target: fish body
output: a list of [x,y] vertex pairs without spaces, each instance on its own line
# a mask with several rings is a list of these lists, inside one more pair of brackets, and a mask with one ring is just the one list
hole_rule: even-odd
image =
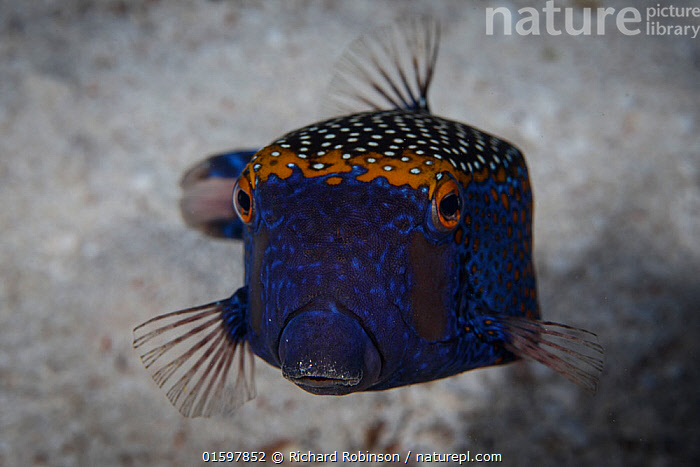
[[[231,410],[255,395],[252,377],[252,354],[281,369],[284,377],[313,394],[340,395],[366,390],[379,390],[441,378],[475,368],[505,363],[524,356],[543,362],[588,389],[595,389],[603,352],[588,332],[540,320],[532,253],[532,195],[525,158],[515,146],[486,132],[429,113],[427,94],[437,53],[437,29],[430,23],[412,23],[389,40],[385,33],[380,40],[405,47],[413,60],[393,62],[394,79],[379,63],[376,50],[353,52],[348,60],[356,75],[389,104],[388,110],[355,89],[352,95],[375,109],[328,119],[288,133],[258,151],[246,150],[212,156],[184,175],[182,210],[187,223],[214,236],[243,239],[245,246],[245,284],[230,299],[154,318],[135,329],[135,347],[147,349],[141,357],[159,385],[169,384],[168,397],[185,416],[196,416]],[[380,51],[393,56],[398,48],[381,46]]]
[[[416,111],[392,110],[357,114],[321,122],[291,133],[258,152],[242,175],[250,185],[256,219],[251,221],[246,252],[251,261],[246,275],[251,301],[251,346],[255,352],[301,385],[305,385],[306,361],[316,363],[344,341],[364,344],[354,349],[357,367],[337,369],[337,359],[326,369],[329,378],[335,372],[377,377],[364,382],[361,388],[380,389],[429,380],[512,359],[511,355],[478,337],[478,318],[501,308],[517,315],[538,317],[530,250],[531,234],[529,227],[532,200],[527,183],[527,170],[520,152],[509,144],[465,125]],[[361,324],[352,340],[335,335],[335,321],[344,322],[347,316]],[[305,326],[301,317],[290,318],[304,309],[312,310],[308,325],[318,327],[318,333],[309,337],[296,328]],[[342,384],[338,387],[310,387],[315,392],[355,390]],[[464,162],[470,151],[479,153],[483,163],[475,156]],[[366,352],[369,368],[360,364]],[[317,319],[329,323],[316,326]]]

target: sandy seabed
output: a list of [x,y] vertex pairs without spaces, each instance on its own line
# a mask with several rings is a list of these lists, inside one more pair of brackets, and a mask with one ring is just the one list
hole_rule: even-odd
[[[507,6],[514,12],[526,2],[406,1],[205,2],[201,1],[5,1],[0,1],[0,285],[0,465],[195,465],[205,452],[232,451],[278,452],[288,453],[400,453],[485,453],[500,453],[504,465],[690,465],[700,460],[698,412],[700,279],[700,41],[689,37],[626,36],[610,28],[604,36],[510,36],[485,34],[485,7]],[[180,173],[204,155],[237,147],[260,147],[286,132],[317,120],[334,61],[358,34],[402,16],[426,13],[441,19],[445,30],[431,99],[434,113],[477,126],[516,143],[527,155],[536,200],[535,255],[544,317],[595,331],[607,350],[606,365],[597,395],[592,397],[546,368],[526,362],[473,371],[440,381],[394,390],[341,397],[313,397],[282,378],[278,370],[257,362],[258,397],[229,419],[183,419],[147,375],[131,345],[133,326],[155,315],[229,296],[242,282],[241,244],[211,240],[183,226],[177,207]],[[595,0],[557,1],[563,7],[599,6]],[[620,9],[630,4],[616,1],[604,4]],[[668,20],[693,25],[700,19]],[[633,2],[640,9],[656,2]]]

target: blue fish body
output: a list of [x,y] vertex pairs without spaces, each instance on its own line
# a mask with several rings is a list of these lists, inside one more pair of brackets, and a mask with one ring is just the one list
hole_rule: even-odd
[[423,43],[425,74],[417,72],[413,92],[399,63],[396,67],[405,91],[389,79],[383,89],[363,72],[359,74],[391,104],[392,109],[355,113],[319,122],[292,132],[257,151],[239,151],[214,156],[192,168],[183,179],[184,196],[181,206],[186,223],[214,236],[245,240],[245,285],[229,299],[157,317],[136,328],[134,347],[147,349],[141,358],[159,385],[169,384],[168,398],[187,417],[231,410],[255,395],[252,377],[252,354],[281,369],[286,378],[313,394],[340,395],[366,390],[379,390],[437,379],[472,369],[529,357],[546,364],[588,389],[594,389],[602,366],[602,350],[589,332],[540,320],[532,255],[532,198],[526,164],[521,152],[510,143],[469,126],[430,114],[426,97],[437,51],[436,29],[428,25],[400,38],[419,36],[420,41],[404,40],[408,48]]

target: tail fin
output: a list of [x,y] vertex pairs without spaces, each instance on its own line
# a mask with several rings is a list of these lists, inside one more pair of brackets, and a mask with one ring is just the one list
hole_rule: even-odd
[[183,195],[180,201],[181,213],[187,225],[199,230],[212,237],[238,239],[242,238],[243,232],[243,224],[235,213],[232,200],[233,190],[236,180],[257,150],[237,150],[208,157],[189,169],[184,175],[180,184],[183,190]]
[[159,387],[167,385],[167,398],[186,417],[209,416],[216,413],[230,413],[247,401],[255,397],[253,374],[253,354],[243,336],[241,312],[243,307],[236,294],[230,299],[158,316],[134,328],[133,348],[143,351],[140,358]]
[[580,386],[592,393],[596,392],[598,383],[604,364],[603,359],[604,353],[603,347],[597,343],[597,336],[588,331],[552,322],[537,321],[519,317],[507,317],[502,320],[507,332],[510,336],[510,341],[504,341],[504,347],[509,351],[519,356],[532,359],[546,365]]
[[350,45],[336,66],[334,76],[328,91],[327,113],[338,114],[346,114],[369,110],[400,109],[429,112],[427,95],[433,76],[438,53],[440,33],[439,23],[432,19],[423,17],[401,21],[379,29],[372,33],[362,36]]

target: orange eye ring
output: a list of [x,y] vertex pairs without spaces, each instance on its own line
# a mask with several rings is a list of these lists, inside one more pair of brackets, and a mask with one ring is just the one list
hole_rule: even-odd
[[234,187],[232,199],[234,208],[235,211],[243,223],[248,224],[252,221],[254,212],[254,201],[251,184],[250,183],[245,175],[241,175],[238,179]]
[[447,178],[436,190],[431,205],[431,219],[434,226],[439,230],[446,232],[456,228],[461,218],[461,212],[463,203],[461,197],[458,183],[453,178]]

